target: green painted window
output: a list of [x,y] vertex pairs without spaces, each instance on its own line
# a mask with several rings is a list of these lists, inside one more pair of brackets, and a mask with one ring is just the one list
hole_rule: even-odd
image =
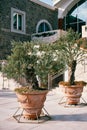
[[50,28],[48,24],[44,22],[43,22],[39,25],[38,32],[41,32],[50,31]]

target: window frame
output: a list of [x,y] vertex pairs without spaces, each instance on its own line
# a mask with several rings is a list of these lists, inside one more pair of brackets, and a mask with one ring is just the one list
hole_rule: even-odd
[[[11,8],[11,32],[20,33],[20,34],[25,34],[26,33],[26,28],[25,28],[26,26],[25,26],[26,21],[25,20],[26,15],[25,12],[14,8]],[[20,15],[22,16],[22,29],[20,30],[18,29],[18,21],[17,21],[17,29],[15,29],[13,23],[14,23],[14,18],[13,15],[14,13],[17,13],[17,18]],[[17,20],[19,20],[17,19]]]
[[[44,20],[40,20],[37,25],[36,28],[36,33],[40,33],[37,31],[39,30],[39,26],[43,23],[47,24],[49,26],[50,32],[52,30],[52,26],[51,25],[47,20],[43,19]],[[44,30],[43,32],[39,32],[41,33],[45,32]]]

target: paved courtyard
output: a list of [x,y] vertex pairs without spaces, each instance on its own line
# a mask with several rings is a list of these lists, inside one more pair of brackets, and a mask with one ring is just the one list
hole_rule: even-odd
[[33,122],[30,122],[24,119],[24,122],[20,123],[17,122],[13,117],[13,115],[17,109],[19,105],[17,101],[16,95],[15,94],[13,90],[15,85],[18,85],[12,80],[9,81],[9,85],[8,87],[8,83],[6,80],[5,82],[4,89],[2,89],[3,87],[3,78],[1,79],[0,77],[0,130],[58,130],[56,129],[65,130],[87,130],[87,104],[83,101],[84,98],[87,103],[87,88],[84,88],[84,91],[81,100],[80,104],[76,106],[65,106],[63,100],[61,104],[58,104],[62,97],[62,93],[61,93],[59,88],[56,88],[51,91],[48,93],[46,101],[44,106],[47,111],[51,117],[51,120],[46,121],[42,123],[38,123],[37,121]]

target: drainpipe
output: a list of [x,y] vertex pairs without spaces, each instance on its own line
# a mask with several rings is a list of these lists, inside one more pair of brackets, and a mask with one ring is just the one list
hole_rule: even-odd
[[63,11],[65,11],[61,8],[58,8],[58,29],[61,29],[62,31],[63,27]]
[[60,18],[58,20],[58,29],[62,29],[61,30],[63,29],[63,20],[64,19]]

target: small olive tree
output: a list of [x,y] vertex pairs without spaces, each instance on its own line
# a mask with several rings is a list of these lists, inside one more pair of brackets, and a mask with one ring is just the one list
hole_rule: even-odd
[[[81,61],[83,56],[84,56],[85,53],[87,53],[84,49],[81,49],[81,47],[83,43],[84,42],[79,41],[80,37],[80,33],[79,35],[76,31],[75,33],[72,29],[69,29],[67,33],[65,33],[67,34],[63,36],[55,43],[56,45],[56,49],[57,47],[58,51],[60,54],[63,60],[65,61],[66,67],[69,71],[69,78],[68,80],[70,85],[74,85],[75,83],[75,72],[77,64]],[[86,43],[87,45],[87,42]]]
[[62,68],[64,68],[65,64],[64,65],[63,60],[60,60],[60,56],[59,52],[57,55],[55,48],[56,50],[55,44],[48,44],[40,42],[34,41],[36,42],[13,42],[12,47],[12,51],[11,55],[7,58],[7,65],[5,67],[5,72],[9,78],[13,78],[22,84],[21,79],[24,78],[26,82],[25,86],[26,85],[34,89],[40,89],[38,82],[37,77],[38,76],[42,83],[43,85],[44,83],[47,88],[48,78],[47,79],[48,75],[49,74],[53,75],[56,71],[56,73],[60,73]]

